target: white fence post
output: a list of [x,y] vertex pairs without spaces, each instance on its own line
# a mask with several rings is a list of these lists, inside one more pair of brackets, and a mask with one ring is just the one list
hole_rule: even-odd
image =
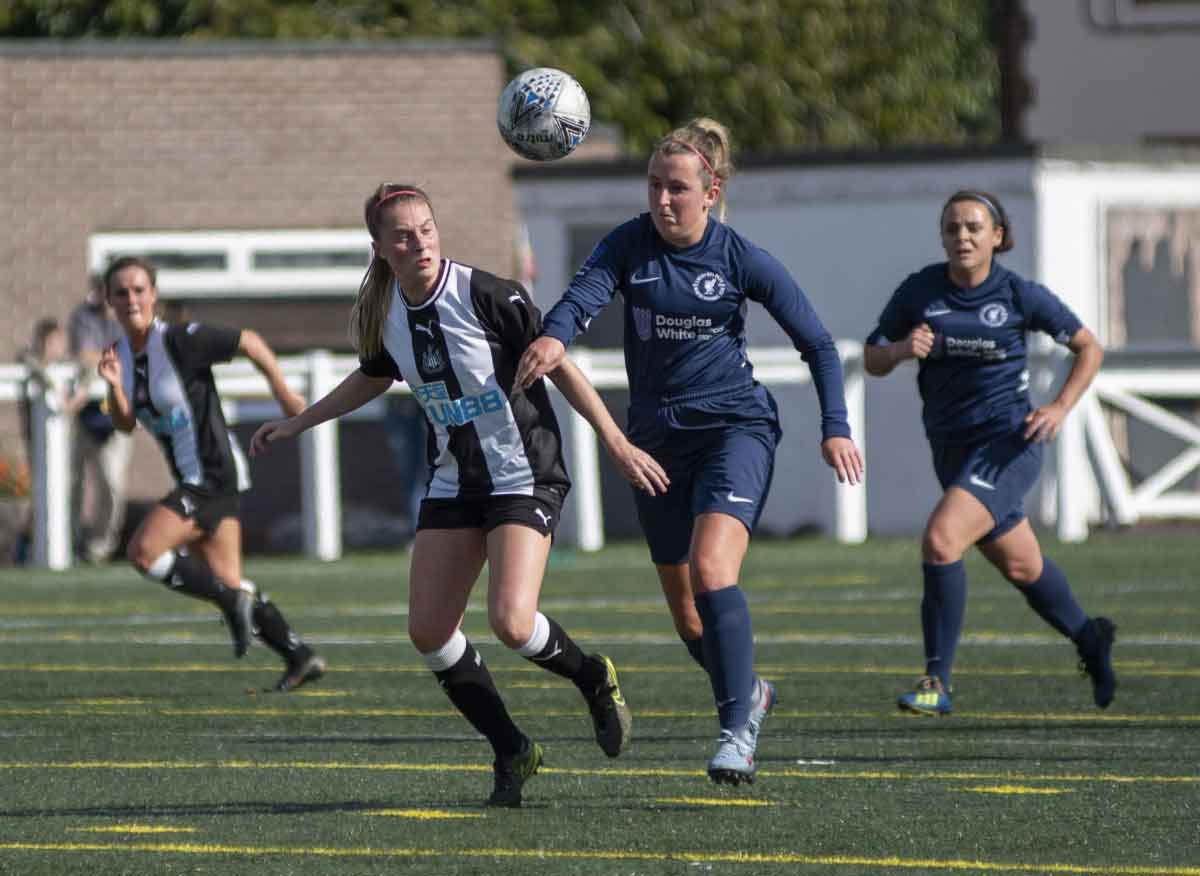
[[64,570],[72,566],[71,499],[71,419],[58,408],[60,373],[51,373],[51,385],[43,388],[32,382],[27,384],[31,403],[31,419],[34,521],[34,533],[32,559],[35,565],[54,570]]
[[1082,402],[1064,419],[1055,443],[1057,519],[1057,537],[1064,542],[1080,542],[1087,539],[1089,531],[1088,519],[1090,503],[1090,493],[1087,487],[1090,470],[1086,440],[1087,418],[1089,414],[1088,399],[1086,395]]
[[[304,552],[308,556],[323,560],[335,560],[342,555],[342,517],[340,497],[339,438],[337,420],[330,420],[303,433],[300,438],[303,532]],[[328,351],[318,350],[306,355],[308,396],[310,404],[320,399],[334,387],[336,380],[333,357]]]
[[[852,342],[841,342],[838,346],[842,358],[845,384],[844,390],[848,419],[852,436],[862,457],[866,460],[865,381],[862,346]],[[835,539],[842,543],[858,544],[866,541],[868,531],[866,482],[855,485],[837,483],[835,489]]]
[[[571,473],[572,487],[576,494],[572,506],[574,510],[577,547],[588,552],[599,551],[604,545],[603,518],[597,438],[588,422],[571,407],[570,411]],[[572,360],[589,380],[593,380],[593,361],[589,350],[581,348],[572,352]]]

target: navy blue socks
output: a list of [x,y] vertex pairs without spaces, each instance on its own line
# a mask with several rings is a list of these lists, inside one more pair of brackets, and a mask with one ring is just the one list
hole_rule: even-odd
[[722,730],[737,731],[747,724],[754,680],[752,628],[748,606],[740,587],[733,586],[696,595],[694,601],[703,624],[702,645],[705,666],[708,670]]
[[1032,609],[1051,626],[1066,637],[1074,639],[1083,628],[1089,618],[1075,600],[1063,571],[1047,557],[1043,556],[1043,570],[1038,580],[1027,586],[1016,585]]
[[926,674],[938,676],[948,691],[951,684],[951,676],[956,647],[960,637],[965,613],[967,582],[964,564],[961,560],[945,565],[923,564],[924,594],[921,605],[921,618],[926,660]]
[[702,638],[690,639],[681,637],[681,640],[692,658],[701,668],[707,672],[707,666],[705,662],[703,643]]

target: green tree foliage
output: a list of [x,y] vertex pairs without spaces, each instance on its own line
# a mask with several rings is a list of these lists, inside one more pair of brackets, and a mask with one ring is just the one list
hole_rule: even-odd
[[195,39],[271,38],[286,39],[395,39],[441,37],[494,37],[505,50],[513,72],[528,66],[556,66],[572,72],[588,90],[596,120],[618,126],[629,148],[641,151],[672,126],[701,113],[729,124],[741,148],[759,150],[792,147],[864,148],[920,143],[954,143],[992,140],[999,132],[996,61],[988,37],[989,0],[548,0],[120,0],[8,0],[0,5],[0,37],[169,37]]

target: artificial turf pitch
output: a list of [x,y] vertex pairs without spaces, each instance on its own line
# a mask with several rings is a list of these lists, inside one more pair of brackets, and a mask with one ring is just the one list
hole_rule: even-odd
[[1082,545],[1049,545],[1088,612],[1109,614],[1118,624],[1118,698],[1108,711],[1095,710],[1071,646],[1046,627],[990,568],[972,557],[966,636],[959,650],[953,717],[906,718],[893,703],[920,672],[918,555],[912,541],[877,541],[853,548],[815,540],[755,543],[742,576],[754,616],[759,671],[777,683],[781,704],[764,725],[753,788],[717,788],[703,774],[717,731],[708,683],[677,642],[642,546],[615,546],[594,555],[554,554],[542,605],[582,644],[613,656],[635,718],[633,745],[611,762],[596,748],[582,699],[571,686],[501,648],[488,633],[481,585],[465,622],[522,728],[546,746],[546,767],[527,786],[522,810],[485,810],[479,805],[491,787],[490,751],[451,707],[406,640],[407,559],[403,554],[356,556],[336,563],[250,558],[247,571],[330,661],[331,672],[319,683],[287,696],[263,692],[279,671],[264,647],[236,662],[215,611],[144,581],[123,565],[58,574],[0,571],[0,873],[508,874],[787,873],[878,874],[949,873],[1200,874],[1200,538],[1194,530],[1173,535],[1103,534]]

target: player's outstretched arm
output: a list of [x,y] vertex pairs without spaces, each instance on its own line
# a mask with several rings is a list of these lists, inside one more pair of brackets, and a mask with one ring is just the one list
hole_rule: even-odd
[[851,438],[835,436],[822,441],[821,450],[823,458],[828,465],[834,469],[839,482],[854,485],[862,482],[865,468],[860,452]]
[[514,386],[521,390],[526,389],[541,377],[547,375],[555,369],[564,361],[565,347],[562,342],[555,338],[544,335],[535,339],[522,354],[514,381]]
[[251,440],[250,450],[252,456],[266,451],[269,445],[278,441],[294,437],[306,430],[329,420],[337,418],[357,409],[386,391],[392,382],[391,377],[369,377],[360,370],[355,370],[325,396],[296,415],[286,419],[267,422],[258,429]]
[[273,351],[261,336],[252,330],[242,330],[240,334],[238,348],[243,355],[247,356],[257,369],[267,380],[272,394],[278,402],[286,415],[295,416],[305,408],[305,399],[289,387]]
[[669,480],[664,470],[652,456],[630,443],[613,419],[603,401],[586,377],[570,359],[564,356],[556,369],[549,372],[549,377],[571,405],[594,429],[623,476],[636,487],[651,495],[665,493],[669,485]]

